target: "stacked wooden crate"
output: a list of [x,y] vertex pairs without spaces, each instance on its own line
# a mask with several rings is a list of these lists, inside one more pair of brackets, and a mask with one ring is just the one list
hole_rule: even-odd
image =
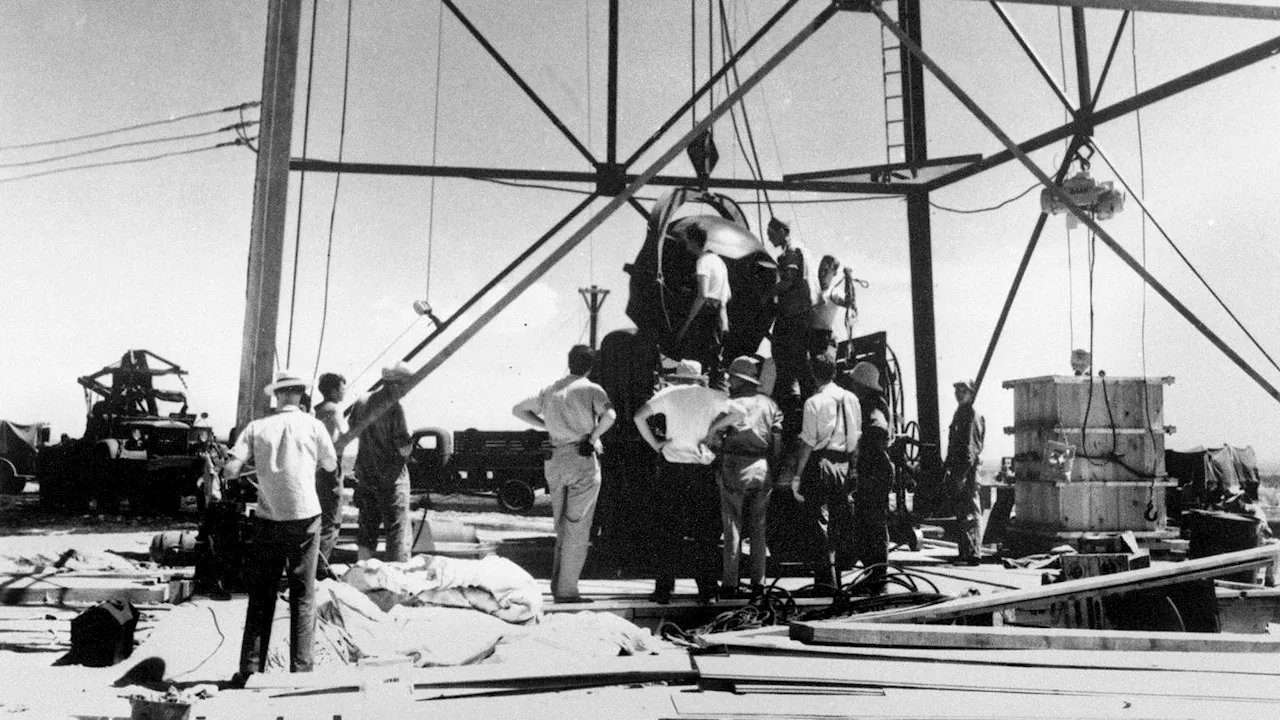
[[1080,538],[1099,533],[1133,532],[1140,537],[1166,536],[1165,490],[1177,484],[1167,479],[1164,464],[1163,386],[1174,380],[1167,377],[1046,376],[1005,381],[1003,387],[1014,390],[1014,425],[1005,432],[1015,435],[1016,517],[1011,530],[1040,539],[1032,546],[1078,542]]

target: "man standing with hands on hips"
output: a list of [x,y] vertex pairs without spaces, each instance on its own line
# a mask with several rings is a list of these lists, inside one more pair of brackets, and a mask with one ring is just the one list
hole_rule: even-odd
[[328,429],[318,420],[299,409],[309,385],[300,375],[282,370],[264,391],[276,398],[277,413],[248,423],[239,435],[222,472],[225,479],[235,480],[246,463],[254,465],[257,477],[258,505],[255,520],[254,551],[250,560],[250,590],[238,673],[232,683],[241,687],[250,674],[264,671],[281,569],[288,574],[291,637],[290,672],[312,671],[315,621],[314,589],[319,543],[321,505],[316,492],[317,466],[331,472],[337,468],[337,456]]
[[551,456],[545,461],[544,469],[552,504],[556,541],[553,559],[551,593],[556,603],[579,603],[592,602],[579,594],[578,582],[587,557],[591,530],[601,481],[601,471],[598,456],[603,450],[600,438],[616,421],[616,412],[603,388],[586,378],[593,366],[595,354],[587,345],[575,345],[568,354],[569,374],[513,407],[513,415],[533,426],[548,431],[552,447]]

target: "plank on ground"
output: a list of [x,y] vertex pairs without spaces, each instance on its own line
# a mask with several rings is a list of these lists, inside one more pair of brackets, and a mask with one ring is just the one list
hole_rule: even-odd
[[699,640],[707,647],[723,646],[732,654],[795,654],[817,657],[853,657],[961,664],[986,664],[1033,667],[1132,670],[1157,670],[1167,672],[1203,673],[1208,670],[1224,673],[1263,676],[1280,676],[1280,663],[1259,662],[1255,655],[1239,653],[1191,653],[1150,651],[1014,650],[973,650],[867,647],[806,644],[790,638],[787,626],[777,626],[750,630],[704,635]]
[[836,620],[791,623],[791,638],[807,643],[839,645],[1002,650],[1011,649],[1061,649],[1066,650],[1273,653],[1280,652],[1280,638],[1264,634],[1162,632],[1017,627],[1013,626],[987,627],[877,623],[854,623]]
[[1269,703],[1280,710],[1280,687],[1253,677],[1206,671],[1189,683],[1184,675],[1155,671],[1135,671],[970,665],[961,669],[941,663],[848,658],[839,659],[784,656],[727,656],[701,655],[693,659],[703,680],[851,685],[871,687],[1025,693],[1046,695],[1192,698]]
[[986,613],[1031,602],[1085,594],[1104,595],[1129,592],[1195,580],[1221,576],[1269,564],[1280,558],[1280,545],[1267,545],[1259,547],[1161,566],[1063,582],[1032,588],[957,599],[917,608],[869,613],[850,618],[849,622],[869,622],[892,623],[952,619],[980,613]]
[[126,579],[73,576],[61,574],[40,576],[26,575],[13,576],[0,574],[0,605],[88,605],[112,599],[125,599],[135,603],[157,603],[167,601],[170,589],[167,583],[143,583]]

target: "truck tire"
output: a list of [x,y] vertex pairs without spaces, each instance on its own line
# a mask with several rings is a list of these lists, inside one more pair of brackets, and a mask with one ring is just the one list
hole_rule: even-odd
[[535,491],[531,485],[522,479],[507,479],[499,486],[496,496],[499,507],[506,512],[522,514],[528,511],[534,504]]

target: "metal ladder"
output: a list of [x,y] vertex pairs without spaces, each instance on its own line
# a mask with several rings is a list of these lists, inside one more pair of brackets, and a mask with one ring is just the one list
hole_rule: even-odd
[[[904,115],[902,71],[901,69],[902,49],[897,37],[880,25],[884,107],[886,154],[886,164],[906,163],[905,142],[907,121]],[[892,17],[897,15],[897,0],[890,0],[883,3],[883,10]]]

